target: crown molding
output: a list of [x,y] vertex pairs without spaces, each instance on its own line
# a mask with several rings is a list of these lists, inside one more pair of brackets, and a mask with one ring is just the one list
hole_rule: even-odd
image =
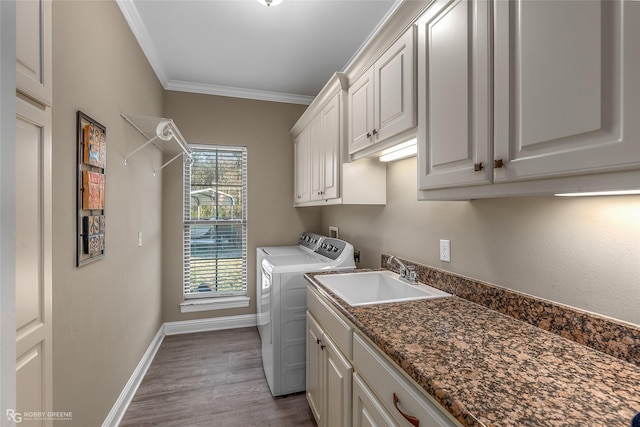
[[169,80],[160,60],[159,54],[137,10],[133,1],[129,0],[115,0],[131,30],[138,42],[152,68],[164,88]]
[[[314,117],[335,95],[348,90],[348,82],[346,76],[340,72],[335,72],[332,76],[314,99],[309,108],[307,108],[294,125],[290,131],[293,136],[297,136],[311,121]],[[346,95],[343,94],[343,99],[346,99]]]
[[349,69],[350,65],[355,62],[359,55],[373,42],[376,37],[388,23],[397,12],[398,10],[407,0],[396,0],[395,2],[372,31],[371,32],[346,63],[342,69],[343,71]]
[[[139,14],[134,2],[130,0],[115,0],[123,15],[163,88],[169,90],[221,96],[304,105],[310,105],[315,97],[311,96],[267,91],[189,82],[170,79],[162,64],[159,53],[148,32]],[[394,5],[345,66],[343,78],[345,82],[353,82],[375,59],[375,54],[381,52],[386,45],[409,27],[406,22],[412,22],[433,0],[414,1],[408,0],[397,0]]]
[[314,97],[310,96],[283,93],[223,86],[205,84],[188,82],[173,80],[169,80],[164,87],[168,90],[231,97],[293,104],[308,105],[313,101]]
[[143,51],[147,59],[164,89],[178,91],[259,100],[294,104],[309,105],[315,97],[310,96],[273,92],[239,88],[170,80],[163,66],[158,52],[133,2],[129,0],[115,0],[131,30]]
[[417,20],[432,3],[435,0],[399,0],[389,12],[374,31],[361,48],[344,68],[343,72],[347,78],[350,86],[372,66],[379,57],[414,24]]

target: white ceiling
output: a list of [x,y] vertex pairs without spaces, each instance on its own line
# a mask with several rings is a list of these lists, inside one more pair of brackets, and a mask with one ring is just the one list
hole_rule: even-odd
[[334,72],[344,70],[353,57],[402,0],[286,0],[276,7],[266,7],[253,0],[117,0],[119,6],[160,81],[166,89],[309,105]]

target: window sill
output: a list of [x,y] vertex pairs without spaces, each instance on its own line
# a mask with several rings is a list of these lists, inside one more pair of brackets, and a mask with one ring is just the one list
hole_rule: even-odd
[[181,313],[219,310],[237,308],[245,308],[249,306],[250,301],[250,297],[244,296],[234,296],[230,297],[210,298],[185,300],[180,306]]

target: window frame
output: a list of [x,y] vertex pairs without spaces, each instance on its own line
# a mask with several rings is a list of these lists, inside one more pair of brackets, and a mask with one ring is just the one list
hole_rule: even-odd
[[[247,227],[248,207],[247,203],[248,163],[247,147],[241,146],[211,145],[189,145],[193,153],[208,151],[237,152],[241,153],[242,187],[242,211],[241,218],[235,219],[210,219],[204,220],[191,218],[192,189],[192,161],[185,160],[183,170],[183,212],[182,216],[183,228],[183,277],[182,290],[184,302],[181,306],[181,312],[196,311],[207,309],[216,309],[208,305],[214,304],[220,308],[228,308],[248,306],[247,287]],[[193,292],[191,282],[191,265],[192,259],[191,228],[198,225],[206,225],[215,226],[222,225],[241,226],[241,236],[240,240],[241,246],[241,289],[232,291],[221,291]],[[212,258],[212,261],[217,262],[222,258]],[[213,188],[218,183],[212,183]]]

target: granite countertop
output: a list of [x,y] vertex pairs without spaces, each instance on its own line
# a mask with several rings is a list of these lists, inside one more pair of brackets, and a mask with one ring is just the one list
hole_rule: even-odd
[[635,414],[640,412],[640,367],[592,349],[456,296],[444,298],[351,307],[313,278],[324,273],[306,274],[311,283],[362,332],[465,426],[534,426],[629,427]]

